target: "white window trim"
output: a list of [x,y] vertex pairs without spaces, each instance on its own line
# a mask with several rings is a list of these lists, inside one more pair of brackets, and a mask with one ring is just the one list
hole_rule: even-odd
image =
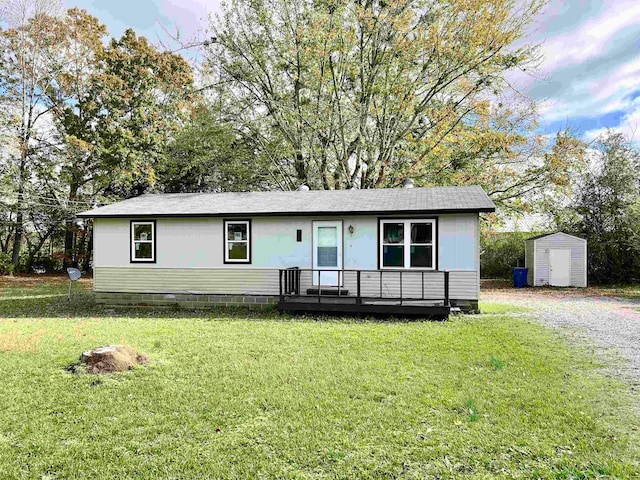
[[[130,259],[132,263],[150,263],[155,262],[156,253],[155,250],[156,233],[155,230],[155,221],[132,221],[131,224],[131,259]],[[151,225],[151,240],[135,240],[135,227],[141,225]],[[136,250],[135,248],[136,244],[146,244],[151,244],[151,248],[152,256],[149,258],[136,258]]]
[[[251,264],[251,229],[250,220],[225,220],[224,223],[224,262],[228,263]],[[229,259],[229,243],[247,243],[247,259]],[[237,225],[238,224],[245,225],[247,230],[247,239],[239,241],[228,239],[228,225]]]
[[[400,218],[396,219],[385,219],[379,221],[379,268],[386,270],[436,270],[437,264],[436,259],[437,253],[437,238],[436,219],[411,219]],[[411,245],[420,246],[432,246],[432,267],[411,267]],[[411,243],[411,224],[416,223],[431,224],[432,228],[432,243]],[[391,246],[404,246],[404,266],[384,266],[384,245]],[[403,243],[389,244],[384,244],[384,224],[397,224],[402,223],[404,227]]]

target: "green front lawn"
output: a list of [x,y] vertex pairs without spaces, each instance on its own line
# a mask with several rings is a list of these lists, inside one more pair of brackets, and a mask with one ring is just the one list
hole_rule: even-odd
[[[194,313],[175,311],[105,311],[92,304],[89,292],[78,292],[68,304],[64,284],[21,286],[0,283],[0,478],[118,478],[143,477],[172,478],[320,478],[459,477],[632,478],[639,473],[638,418],[631,415],[627,387],[598,373],[594,359],[566,346],[556,333],[507,314],[460,317],[441,323],[309,319],[243,312]],[[111,376],[75,375],[64,370],[85,349],[111,343],[126,343],[151,356],[150,366]]]

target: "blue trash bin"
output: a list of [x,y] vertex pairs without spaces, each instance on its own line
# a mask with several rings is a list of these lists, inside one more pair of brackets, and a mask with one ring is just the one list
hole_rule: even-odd
[[513,279],[513,283],[515,288],[523,288],[527,286],[528,268],[514,267],[512,269]]

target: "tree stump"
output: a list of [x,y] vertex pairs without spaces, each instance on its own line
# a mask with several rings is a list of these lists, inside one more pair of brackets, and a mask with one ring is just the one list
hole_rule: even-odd
[[110,345],[97,348],[83,352],[80,357],[80,361],[86,365],[89,372],[94,374],[103,373],[114,373],[129,370],[136,365],[149,363],[146,355],[137,354],[134,350],[127,346],[119,345]]

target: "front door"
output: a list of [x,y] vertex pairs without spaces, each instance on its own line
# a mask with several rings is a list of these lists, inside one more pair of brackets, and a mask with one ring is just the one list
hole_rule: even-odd
[[342,269],[343,264],[342,251],[343,238],[342,235],[342,221],[313,221],[313,284],[324,286],[339,286],[342,281],[341,275],[338,271]]
[[571,249],[550,249],[549,254],[549,284],[552,286],[570,286],[571,262]]

